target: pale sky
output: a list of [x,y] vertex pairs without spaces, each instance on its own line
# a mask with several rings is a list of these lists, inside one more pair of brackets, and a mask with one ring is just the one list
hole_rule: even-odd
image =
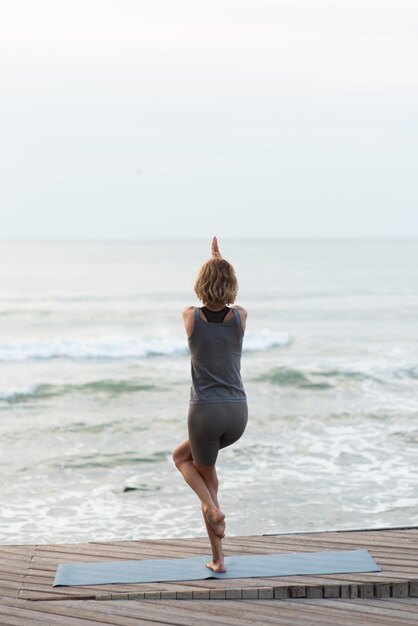
[[14,0],[0,4],[0,239],[49,238],[91,239],[114,238],[229,237],[418,237],[418,2],[412,0],[124,0]]

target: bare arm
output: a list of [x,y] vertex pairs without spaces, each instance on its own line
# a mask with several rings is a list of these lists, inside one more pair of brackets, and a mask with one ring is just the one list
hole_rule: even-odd
[[192,306],[187,306],[183,309],[182,314],[183,319],[187,337],[190,337],[193,331],[194,327],[194,314],[195,306],[190,305]]
[[[240,316],[242,328],[244,333],[246,328],[247,313],[246,309],[238,305],[233,306],[238,312]],[[221,254],[220,254],[216,235],[214,236],[212,242],[212,257],[222,258]]]
[[240,315],[242,328],[244,333],[245,333],[246,328],[247,314],[247,310],[241,306],[237,305],[235,305],[234,308],[238,311],[239,315]]

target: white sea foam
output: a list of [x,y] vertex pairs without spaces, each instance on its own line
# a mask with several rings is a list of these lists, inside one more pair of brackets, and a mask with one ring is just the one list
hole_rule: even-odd
[[243,349],[244,351],[263,350],[267,350],[275,347],[288,345],[291,341],[291,337],[288,333],[271,330],[266,328],[254,333],[246,333],[244,340]]
[[[47,339],[34,341],[20,342],[0,343],[0,361],[22,361],[36,359],[68,358],[73,359],[112,359],[143,358],[154,355],[160,355],[169,356],[188,353],[188,346],[183,335],[174,335],[166,330],[157,334],[146,337],[111,335],[103,337],[83,339]],[[258,350],[267,350],[273,347],[286,345],[290,341],[290,337],[285,333],[265,329],[245,336],[243,351]]]
[[117,359],[141,357],[152,355],[170,355],[184,351],[184,341],[161,333],[161,335],[141,338],[135,337],[125,337],[118,335],[80,340],[82,339],[56,339],[0,344],[0,361],[20,361],[32,359],[68,358],[75,359],[99,359],[104,358]]
[[21,387],[17,388],[17,387],[5,390],[6,389],[0,389],[0,399],[11,401],[18,398],[23,397],[28,397],[33,395],[37,389],[37,385],[30,385],[32,386]]

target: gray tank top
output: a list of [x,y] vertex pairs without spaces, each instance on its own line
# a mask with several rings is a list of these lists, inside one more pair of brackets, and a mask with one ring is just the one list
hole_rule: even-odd
[[240,372],[242,347],[244,334],[239,313],[233,308],[233,316],[230,320],[219,323],[212,323],[202,320],[199,314],[199,308],[196,306],[194,317],[194,330],[188,339],[188,343],[191,356],[191,367],[192,385],[190,391],[190,403],[227,402],[246,402],[247,399]]

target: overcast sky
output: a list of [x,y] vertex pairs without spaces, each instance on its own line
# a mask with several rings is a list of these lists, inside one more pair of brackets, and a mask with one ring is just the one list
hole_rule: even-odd
[[14,0],[0,4],[0,238],[65,238],[220,237],[418,237],[418,2],[401,0],[108,0]]

